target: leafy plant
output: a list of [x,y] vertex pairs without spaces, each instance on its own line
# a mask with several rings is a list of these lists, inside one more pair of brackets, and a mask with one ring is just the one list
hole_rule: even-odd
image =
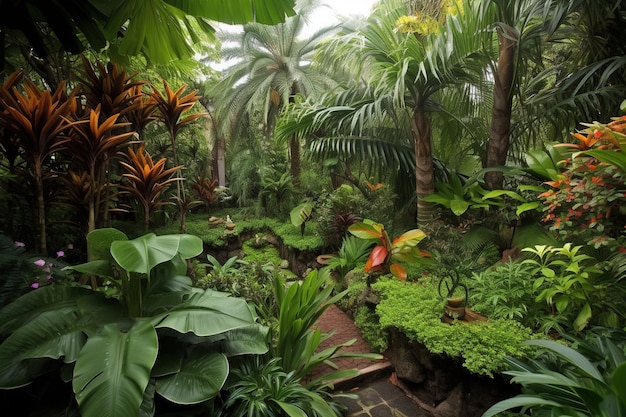
[[[345,291],[331,297],[332,287],[324,285],[328,277],[328,272],[324,270],[319,271],[313,270],[301,283],[297,282],[286,287],[284,281],[277,276],[274,281],[274,292],[279,308],[279,315],[276,331],[270,351],[272,356],[282,358],[281,365],[284,371],[291,372],[298,378],[305,378],[314,368],[323,363],[327,363],[338,357],[360,357],[378,359],[379,355],[358,354],[340,352],[340,348],[354,344],[355,339],[322,350],[318,350],[322,342],[331,336],[314,327],[318,319],[326,309],[345,295]],[[322,376],[307,383],[306,387],[313,387],[323,382],[354,375],[353,371],[338,370]]]
[[397,238],[391,241],[382,225],[366,219],[362,222],[350,226],[349,232],[359,238],[375,242],[376,244],[370,254],[365,266],[365,272],[378,271],[385,273],[390,272],[398,279],[405,281],[407,277],[407,272],[398,262],[419,262],[424,260],[428,255],[417,247],[418,243],[426,237],[425,233],[418,229],[409,230]]
[[279,172],[270,169],[271,174],[261,177],[261,191],[259,192],[259,196],[262,206],[267,210],[269,214],[279,215],[283,213],[295,193],[295,190],[291,176],[288,172],[282,173],[278,178]]
[[119,162],[128,171],[121,176],[126,179],[127,183],[119,187],[127,193],[139,200],[143,210],[143,214],[144,230],[148,230],[151,216],[157,208],[167,204],[162,198],[169,184],[173,182],[179,182],[181,178],[173,177],[173,174],[181,170],[183,166],[179,166],[165,170],[166,159],[164,157],[155,163],[149,154],[145,150],[143,143],[136,152],[131,149],[128,150],[128,162]]
[[482,417],[490,417],[511,409],[521,407],[523,411],[531,411],[533,415],[561,415],[599,417],[626,417],[626,361],[623,344],[618,345],[613,342],[611,334],[596,337],[592,342],[584,342],[575,349],[550,340],[538,340],[525,342],[526,345],[542,348],[541,352],[536,359],[526,362],[510,358],[505,359],[511,368],[503,373],[513,377],[511,382],[521,384],[523,388],[522,394],[495,404],[484,413]]
[[36,212],[36,223],[38,227],[38,250],[47,253],[45,189],[44,184],[51,174],[44,169],[54,152],[70,139],[67,134],[69,127],[68,118],[77,111],[77,102],[75,96],[67,96],[65,89],[65,83],[61,83],[53,93],[49,90],[42,91],[33,82],[26,78],[23,82],[24,93],[15,88],[9,89],[10,83],[16,83],[22,73],[17,73],[10,77],[0,90],[1,107],[0,118],[0,125],[4,130],[3,136],[15,137],[19,154],[24,160],[28,167],[28,175],[32,177],[32,182],[34,189]]
[[[328,417],[335,416],[339,417],[343,414],[335,411],[321,395],[303,386],[295,371],[285,372],[280,365],[280,358],[274,358],[264,363],[258,356],[244,361],[232,371],[232,377],[226,385],[227,397],[224,407],[229,416],[238,417],[294,417],[311,416]],[[334,403],[336,409],[339,403]]]
[[314,207],[314,204],[311,202],[305,202],[300,204],[291,210],[290,214],[290,218],[291,222],[295,227],[299,227],[301,232],[301,236],[304,236],[305,229],[307,221],[311,219]]
[[539,294],[535,297],[537,301],[545,301],[551,308],[554,314],[566,315],[573,311],[576,316],[572,326],[576,331],[580,331],[587,326],[592,316],[592,310],[593,300],[601,301],[601,294],[605,288],[593,280],[603,272],[595,266],[595,259],[587,255],[580,253],[581,246],[573,246],[568,242],[562,247],[554,247],[542,245],[538,245],[533,248],[524,248],[523,251],[533,254],[534,258],[524,260],[523,262],[534,266],[533,273],[536,277],[533,283],[533,289]]
[[355,236],[347,236],[344,239],[341,247],[337,255],[329,259],[328,263],[328,267],[332,270],[336,271],[342,278],[350,271],[361,264],[366,262],[371,248],[373,244],[372,242],[364,239],[360,239]]
[[380,301],[376,307],[376,312],[382,329],[394,327],[406,335],[408,339],[423,344],[432,354],[442,354],[459,360],[465,368],[476,374],[491,375],[505,369],[504,356],[526,357],[531,350],[528,346],[521,345],[524,341],[536,337],[530,329],[513,320],[495,319],[474,322],[469,325],[463,324],[450,325],[441,321],[443,303],[437,291],[436,279],[424,277],[416,284],[383,278],[371,286],[380,296]]
[[229,297],[225,294],[191,288],[191,279],[183,275],[187,268],[185,260],[202,253],[202,242],[198,237],[187,235],[145,235],[134,240],[120,239],[120,232],[112,233],[110,229],[97,229],[87,237],[94,250],[90,262],[72,267],[73,271],[103,276],[119,288],[119,299],[108,298],[101,292],[73,286],[51,285],[32,291],[0,310],[0,333],[7,338],[0,346],[0,386],[4,389],[22,387],[34,378],[58,367],[53,365],[60,359],[69,366],[74,394],[82,416],[138,416],[142,407],[152,404],[155,392],[176,404],[193,404],[205,401],[218,393],[228,374],[228,356],[250,353],[265,353],[265,329],[255,324],[255,317],[244,300]]

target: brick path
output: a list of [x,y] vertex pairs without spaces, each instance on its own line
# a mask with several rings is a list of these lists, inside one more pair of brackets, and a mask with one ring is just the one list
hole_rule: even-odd
[[[392,372],[390,364],[384,360],[380,361],[373,361],[366,359],[341,358],[333,362],[341,369],[356,369],[360,370],[360,376],[351,380],[341,381],[336,384],[336,393],[345,393],[357,395],[356,399],[340,398],[340,401],[348,407],[347,417],[432,417],[406,396],[402,390],[390,382],[389,377]],[[327,333],[334,331],[334,335],[321,344],[321,349],[356,338],[356,342],[349,347],[341,349],[345,351],[364,353],[368,353],[372,350],[362,338],[360,331],[351,319],[344,312],[333,304],[322,315],[318,321],[317,325],[320,330]],[[334,370],[325,365],[315,369],[312,378]]]

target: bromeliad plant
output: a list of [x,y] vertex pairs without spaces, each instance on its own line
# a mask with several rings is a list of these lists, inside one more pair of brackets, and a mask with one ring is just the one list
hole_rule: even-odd
[[211,398],[219,392],[229,373],[228,356],[268,351],[265,342],[266,329],[256,324],[252,310],[244,300],[230,297],[226,294],[192,287],[191,279],[184,275],[187,268],[186,260],[202,253],[202,240],[192,235],[146,235],[130,241],[116,229],[98,229],[88,235],[91,262],[75,266],[71,270],[101,276],[117,287],[117,297],[106,297],[103,292],[75,286],[54,284],[32,291],[0,310],[0,334],[5,338],[0,347],[0,389],[15,389],[29,384],[35,377],[62,367],[70,370],[73,391],[82,415],[87,417],[138,416],[141,409],[153,415],[155,392],[175,404],[196,404]]
[[382,224],[376,223],[368,219],[364,220],[349,227],[348,231],[357,237],[371,241],[377,242],[370,254],[365,266],[365,272],[378,271],[385,273],[390,273],[402,281],[406,281],[407,277],[407,270],[397,262],[409,263],[407,262],[423,262],[428,259],[429,255],[425,252],[420,250],[417,246],[420,241],[427,237],[425,233],[418,229],[409,230],[392,241],[389,237]]

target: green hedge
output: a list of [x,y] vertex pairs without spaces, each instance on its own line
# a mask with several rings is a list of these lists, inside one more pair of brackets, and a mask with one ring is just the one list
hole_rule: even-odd
[[383,278],[371,286],[380,295],[381,300],[376,309],[381,328],[395,327],[404,333],[409,339],[423,344],[431,353],[442,354],[462,360],[463,366],[473,373],[491,376],[495,373],[505,369],[504,356],[524,357],[532,353],[532,348],[521,345],[524,341],[541,337],[515,321],[502,319],[483,322],[461,323],[448,324],[441,321],[444,302],[439,296],[436,287],[431,280],[425,278],[416,283],[407,283],[387,278]]

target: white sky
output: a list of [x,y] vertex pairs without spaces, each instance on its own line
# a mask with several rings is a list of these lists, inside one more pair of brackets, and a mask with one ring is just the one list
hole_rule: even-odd
[[320,0],[321,6],[313,15],[311,19],[313,25],[322,27],[334,23],[338,22],[337,16],[342,17],[352,17],[361,16],[365,18],[369,16],[372,6],[379,0]]

